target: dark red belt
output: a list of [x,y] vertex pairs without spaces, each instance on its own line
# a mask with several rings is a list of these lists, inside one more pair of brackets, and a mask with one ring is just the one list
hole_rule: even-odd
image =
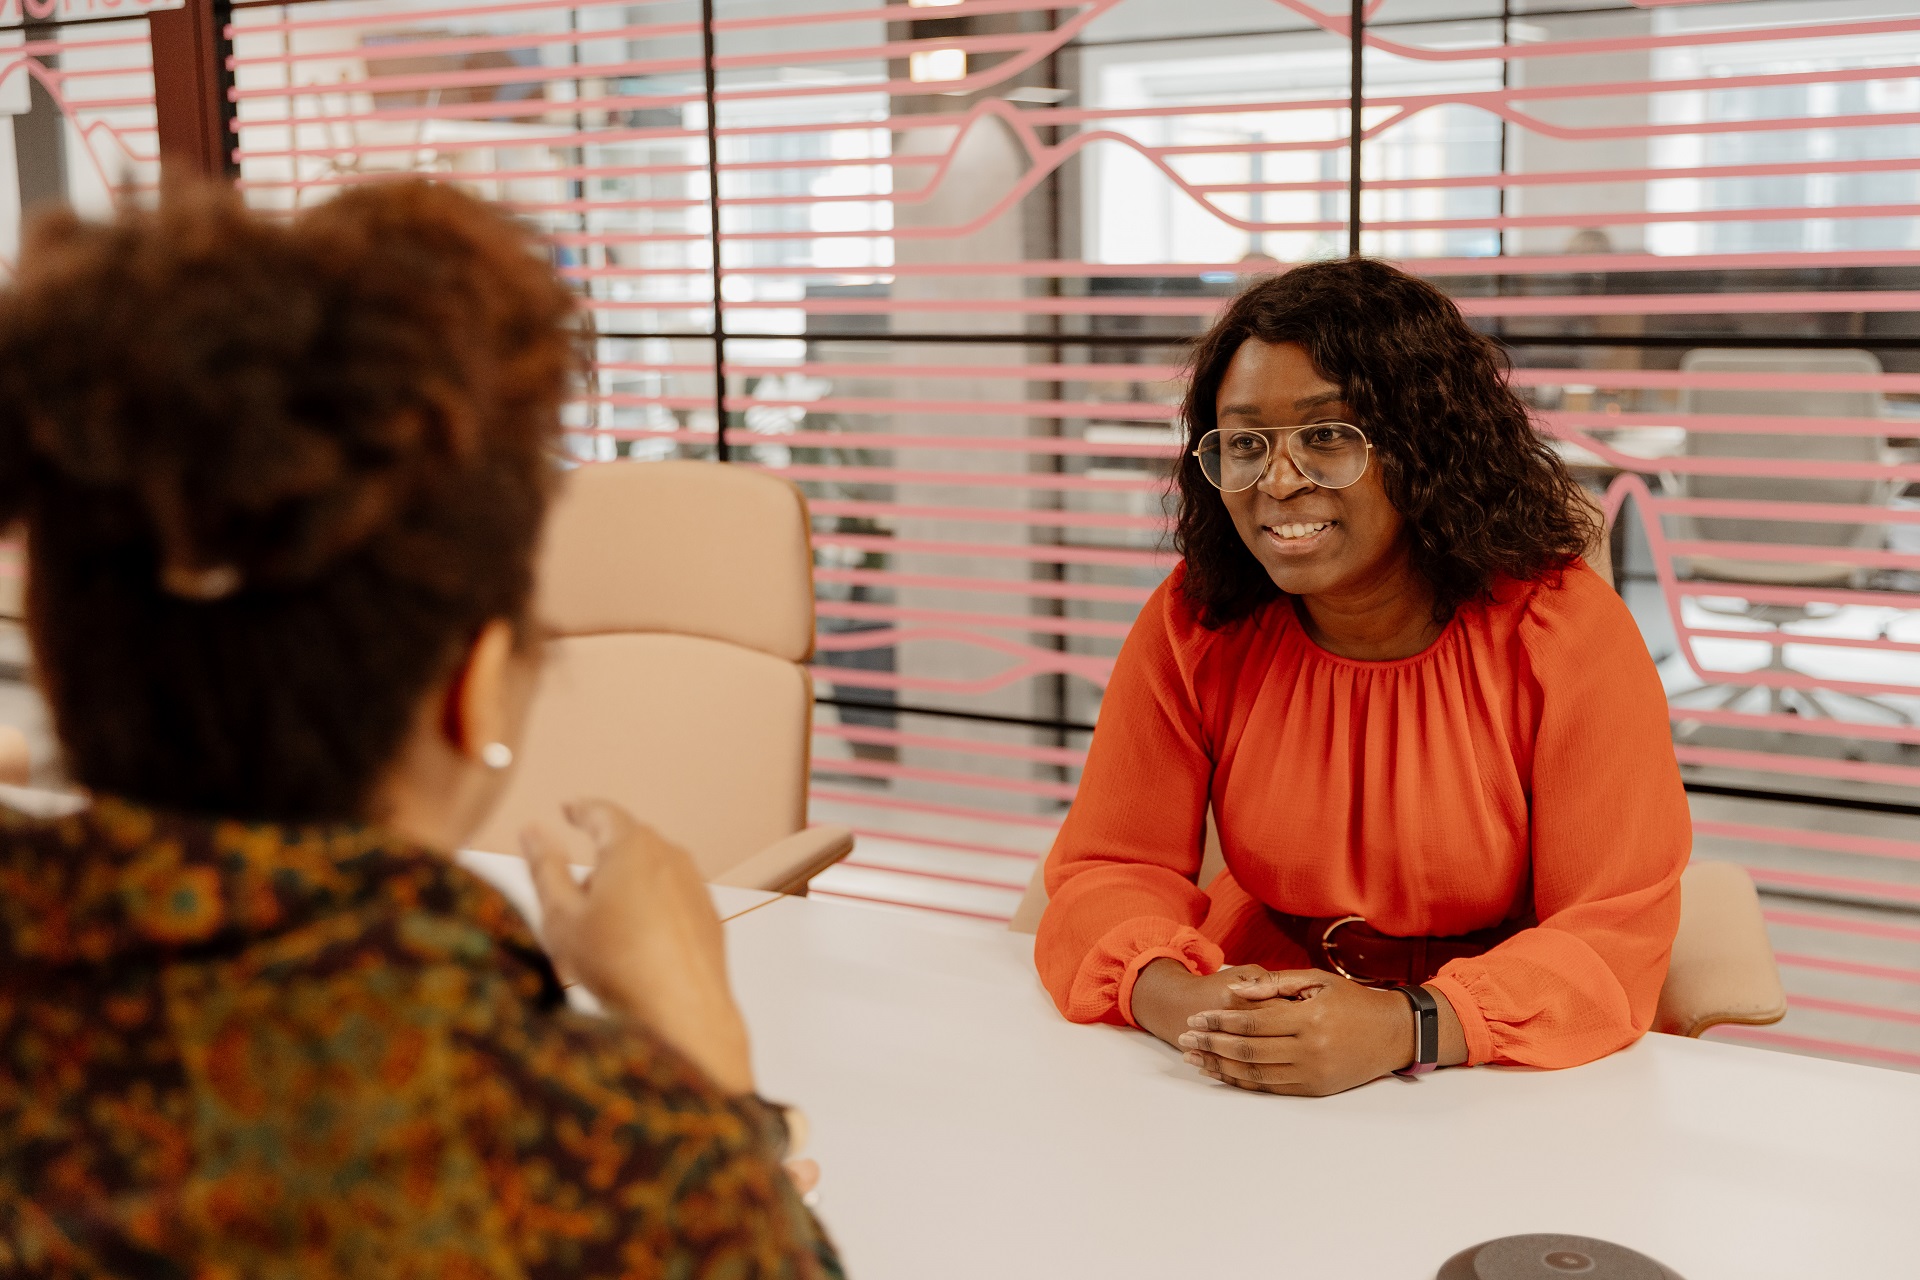
[[1527,921],[1515,921],[1461,935],[1404,937],[1384,934],[1356,915],[1312,918],[1269,911],[1280,931],[1303,948],[1313,965],[1370,986],[1418,985],[1429,980],[1448,962],[1479,956],[1530,925]]

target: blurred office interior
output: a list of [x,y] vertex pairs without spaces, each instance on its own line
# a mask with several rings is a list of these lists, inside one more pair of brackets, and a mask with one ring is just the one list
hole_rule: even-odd
[[[856,828],[855,854],[815,882],[818,895],[1004,923],[1071,799],[1107,674],[1133,614],[1172,564],[1165,512],[1184,344],[1247,278],[1354,251],[1388,257],[1434,280],[1511,353],[1514,380],[1567,462],[1611,512],[1615,576],[1666,682],[1701,855],[1744,864],[1759,884],[1793,1010],[1780,1025],[1712,1033],[1770,1047],[1920,1071],[1920,4],[1905,0],[1028,0],[307,0],[301,3],[9,0],[0,44],[0,256],[15,253],[23,208],[62,199],[91,212],[156,190],[161,161],[229,175],[259,207],[295,210],[383,174],[428,173],[509,203],[550,234],[553,254],[587,299],[597,335],[592,387],[568,412],[568,451],[583,464],[713,457],[790,476],[812,502],[818,607],[813,815]],[[60,778],[20,635],[18,548],[3,550],[0,719],[29,732],[43,782]]]

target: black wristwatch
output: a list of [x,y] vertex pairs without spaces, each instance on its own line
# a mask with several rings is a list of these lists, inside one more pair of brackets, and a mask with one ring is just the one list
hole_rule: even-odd
[[1397,1070],[1394,1074],[1410,1078],[1433,1070],[1438,1066],[1439,1044],[1439,1014],[1437,999],[1421,985],[1401,985],[1394,989],[1407,998],[1414,1013],[1416,1033],[1416,1049],[1414,1062],[1407,1067]]

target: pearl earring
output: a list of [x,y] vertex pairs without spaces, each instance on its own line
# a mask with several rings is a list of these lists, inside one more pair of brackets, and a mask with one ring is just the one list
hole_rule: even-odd
[[513,763],[514,753],[506,743],[495,741],[485,744],[480,753],[480,760],[489,768],[495,770],[504,770]]

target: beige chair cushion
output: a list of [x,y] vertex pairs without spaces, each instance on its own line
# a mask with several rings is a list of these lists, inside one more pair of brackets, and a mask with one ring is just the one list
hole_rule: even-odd
[[792,484],[759,470],[714,463],[665,461],[591,466],[571,473],[552,513],[540,562],[536,616],[563,636],[617,632],[673,632],[722,640],[800,663],[810,656],[815,632],[809,523],[804,498]]
[[1711,1026],[1727,1023],[1765,1025],[1780,1021],[1787,1013],[1787,1000],[1773,956],[1757,894],[1749,876],[1740,866],[1724,862],[1692,862],[1681,876],[1681,919],[1667,978],[1655,1016],[1654,1030],[1678,1035],[1697,1036]]
[[732,644],[692,636],[619,634],[565,637],[550,642],[512,782],[472,847],[493,852],[519,852],[518,831],[531,819],[560,824],[559,803],[581,796],[601,796],[619,803],[694,854],[705,876],[712,879],[805,826],[812,689],[804,671],[790,662]]
[[1048,902],[1048,896],[1044,882],[1045,858],[1035,868],[1022,897],[1008,925],[1009,931],[1025,934],[1035,934]]
[[[1049,900],[1044,881],[1045,859],[1036,868],[1008,926],[1011,932],[1034,934]],[[1196,882],[1204,889],[1225,867],[1224,858],[1212,812],[1208,809],[1203,857]]]

